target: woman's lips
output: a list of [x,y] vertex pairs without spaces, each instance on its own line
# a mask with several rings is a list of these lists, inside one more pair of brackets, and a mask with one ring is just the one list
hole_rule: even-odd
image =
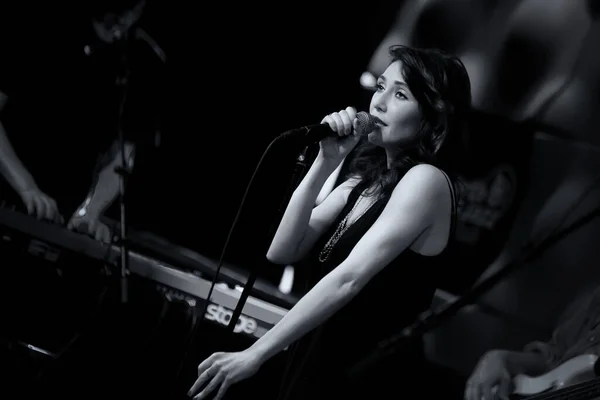
[[379,118],[378,117],[373,115],[374,116],[372,116],[375,121],[378,125],[385,126],[386,126],[388,125]]

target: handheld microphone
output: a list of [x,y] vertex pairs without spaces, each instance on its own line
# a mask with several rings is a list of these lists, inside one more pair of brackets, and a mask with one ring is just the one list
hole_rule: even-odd
[[[317,143],[327,137],[339,137],[337,133],[331,129],[328,124],[321,124],[311,125],[291,130],[281,135],[283,139],[290,136],[303,136],[304,141],[311,143]],[[365,136],[372,132],[377,126],[376,118],[366,112],[362,111],[357,114],[357,125],[356,130],[360,136]]]

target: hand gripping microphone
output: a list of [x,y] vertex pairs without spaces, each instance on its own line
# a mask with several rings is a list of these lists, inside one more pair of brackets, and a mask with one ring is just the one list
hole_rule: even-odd
[[[303,141],[310,143],[317,143],[327,137],[333,137],[337,138],[338,134],[330,128],[328,124],[322,123],[324,124],[319,124],[307,126],[291,130],[286,132],[282,135],[282,139],[291,136],[297,137],[299,136],[303,136]],[[359,135],[363,136],[367,135],[377,127],[377,119],[368,113],[363,111],[362,111],[357,114],[357,125],[356,129]]]

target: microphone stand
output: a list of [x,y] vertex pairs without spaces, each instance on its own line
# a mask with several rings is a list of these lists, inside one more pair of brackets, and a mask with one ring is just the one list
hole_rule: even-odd
[[121,95],[118,118],[118,143],[121,154],[121,165],[116,167],[115,171],[119,176],[119,194],[120,216],[120,297],[122,305],[128,303],[128,289],[129,261],[126,210],[125,193],[126,195],[126,182],[131,172],[127,161],[125,144],[124,125],[124,109],[127,98],[129,87],[129,79],[130,73],[128,55],[128,35],[126,33],[120,40],[121,50],[119,71],[116,80],[116,85],[121,89]]
[[[280,216],[282,210],[288,203],[294,190],[297,186],[307,166],[306,157],[308,150],[308,146],[306,146],[297,159],[295,168],[291,178],[286,188],[285,193],[278,208],[277,216]],[[229,332],[233,333],[244,306],[256,280],[257,268],[250,269],[250,273],[241,295],[227,327]],[[268,236],[270,238],[278,225],[276,222],[271,225]],[[287,138],[284,133],[281,137]]]
[[408,326],[401,332],[379,343],[377,349],[366,356],[346,371],[349,376],[355,378],[362,375],[385,358],[398,353],[404,350],[417,339],[439,326],[445,321],[454,316],[464,307],[474,303],[506,277],[515,272],[569,235],[573,232],[587,224],[600,215],[600,206],[580,218],[567,227],[555,233],[544,239],[536,246],[530,244],[524,247],[524,251],[514,260],[494,273],[455,301],[435,311],[428,311],[422,314],[413,324]]

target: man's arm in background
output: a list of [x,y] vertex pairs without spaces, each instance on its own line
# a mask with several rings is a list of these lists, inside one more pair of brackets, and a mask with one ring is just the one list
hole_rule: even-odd
[[[0,119],[0,173],[18,194],[26,207],[29,215],[33,215],[40,219],[45,219],[59,222],[61,219],[56,202],[51,198],[39,189],[33,177],[24,165],[17,155],[6,133],[4,126]],[[0,90],[0,116],[8,99],[7,95]]]

